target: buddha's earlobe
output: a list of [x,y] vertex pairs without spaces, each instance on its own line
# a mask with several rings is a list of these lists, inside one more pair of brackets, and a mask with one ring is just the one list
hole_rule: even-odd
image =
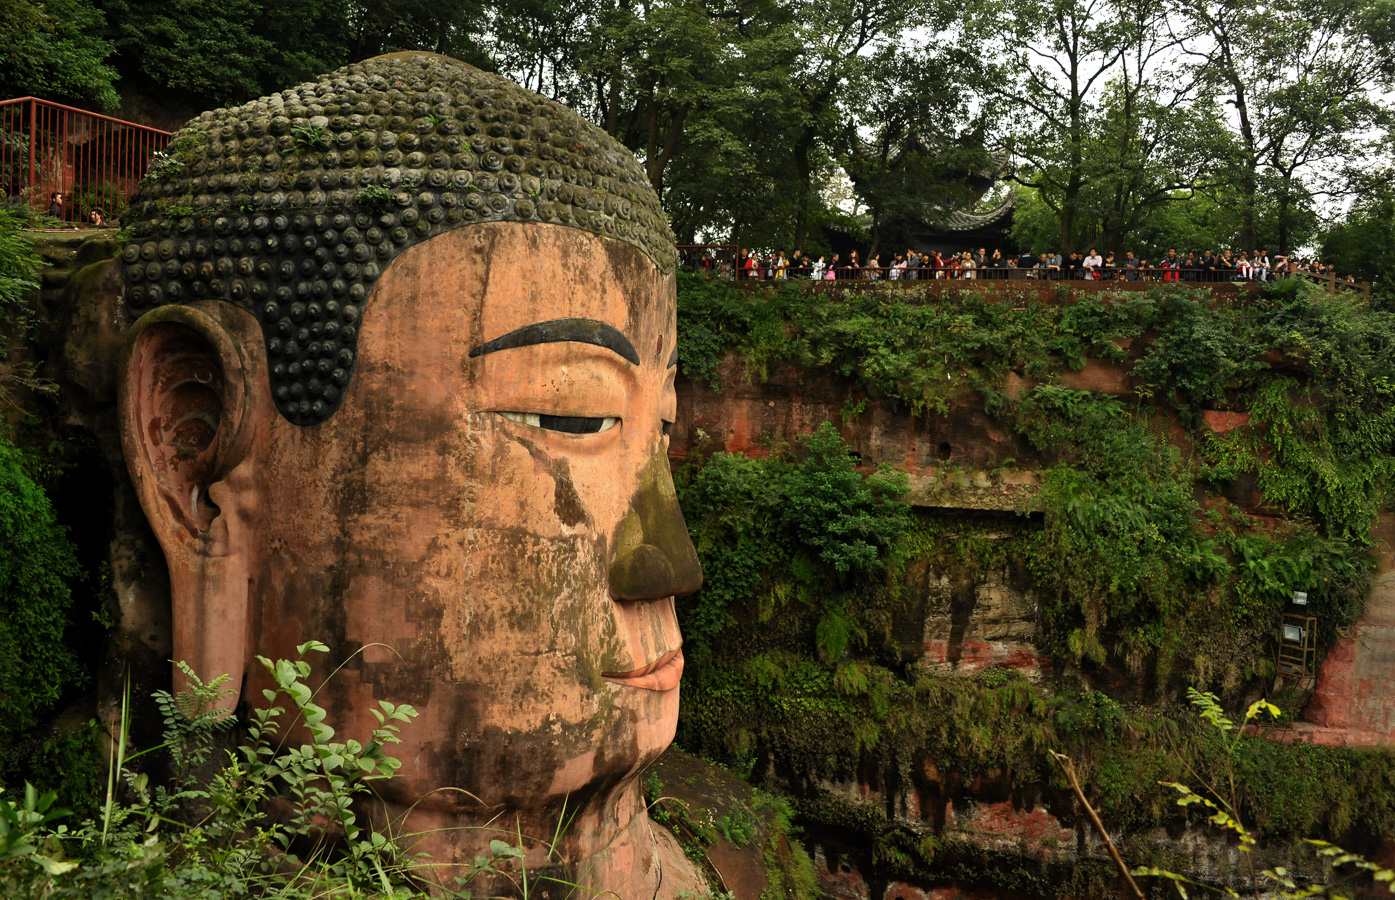
[[[205,683],[225,673],[232,693],[219,702],[225,710],[235,707],[240,691],[248,650],[250,587],[259,496],[256,477],[257,433],[266,429],[255,398],[266,391],[264,365],[254,365],[242,353],[248,342],[237,338],[215,317],[190,307],[168,306],[147,314],[132,327],[124,345],[119,402],[124,455],[143,509],[166,555],[171,579],[174,660],[186,662]],[[176,666],[174,677],[176,691],[185,687],[187,680]]]

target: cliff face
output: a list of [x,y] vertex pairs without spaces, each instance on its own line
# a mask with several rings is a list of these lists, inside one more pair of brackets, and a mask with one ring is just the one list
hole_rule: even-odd
[[[38,295],[27,299],[29,316],[11,317],[10,350],[0,370],[8,401],[4,411],[18,443],[42,449],[57,474],[50,488],[59,514],[69,528],[89,575],[76,595],[73,636],[82,642],[93,690],[71,712],[82,720],[96,713],[107,723],[118,722],[125,675],[130,672],[132,696],[143,697],[169,686],[170,631],[168,578],[163,555],[138,504],[122,455],[116,417],[116,365],[124,335],[133,320],[119,299],[120,271],[114,257],[119,246],[111,231],[32,232],[34,247],[46,262]],[[153,711],[133,721],[133,738],[148,747],[159,743],[162,725]]]
[[[1041,494],[1063,456],[1035,441],[1002,410],[1002,402],[1032,397],[1039,384],[1134,403],[1152,392],[1134,370],[1159,341],[1156,331],[1114,341],[1110,355],[1046,374],[1010,369],[988,390],[961,390],[940,408],[918,414],[844,367],[775,362],[747,351],[728,353],[708,378],[679,379],[679,413],[669,454],[677,471],[695,470],[722,452],[761,460],[786,453],[823,422],[833,422],[859,472],[870,474],[885,465],[905,475],[914,517],[927,528],[913,553],[892,575],[893,608],[858,620],[885,631],[832,659],[790,638],[795,607],[778,605],[787,588],[761,581],[748,611],[734,611],[737,635],[716,641],[722,664],[776,685],[728,702],[729,680],[694,683],[679,734],[685,746],[748,769],[754,782],[795,797],[822,892],[852,899],[1102,896],[1122,887],[1101,842],[1054,771],[1029,758],[1044,748],[1071,750],[1088,770],[1087,788],[1131,864],[1162,866],[1202,882],[1246,890],[1255,871],[1280,864],[1308,881],[1327,878],[1324,866],[1291,841],[1300,834],[1292,822],[1249,855],[1215,831],[1170,809],[1168,797],[1121,796],[1156,788],[1186,753],[1164,727],[1150,735],[1121,736],[1105,720],[1115,716],[1125,732],[1160,715],[1187,728],[1188,715],[1177,699],[1186,682],[1219,685],[1237,705],[1266,695],[1286,705],[1298,719],[1263,731],[1264,742],[1376,747],[1390,742],[1391,638],[1384,602],[1395,568],[1389,552],[1377,553],[1367,613],[1327,647],[1318,678],[1283,677],[1272,669],[1226,672],[1227,638],[1212,634],[1177,647],[1136,652],[1116,645],[1086,664],[1063,655],[1051,607],[1060,600],[1043,589],[1022,551],[1055,512]],[[1157,397],[1144,407],[1150,431],[1188,465],[1207,465],[1202,449],[1256,430],[1247,408],[1193,409],[1183,415]],[[1191,496],[1204,516],[1241,518],[1258,530],[1278,533],[1296,516],[1275,503],[1260,470],[1196,483]],[[1316,815],[1314,831],[1379,852],[1386,824]],[[844,691],[852,669],[871,679],[870,668],[884,667],[892,684],[883,698],[867,685]],[[876,734],[861,733],[858,715],[841,716],[844,701],[861,709],[889,705]],[[1272,352],[1265,365],[1278,377],[1305,377],[1307,362]],[[1261,750],[1270,779],[1288,779],[1295,763],[1281,750]],[[1303,763],[1326,774],[1298,790],[1321,790],[1320,779],[1341,778],[1331,756],[1308,756]],[[1361,763],[1382,782],[1391,770],[1388,753],[1378,748]],[[1153,667],[1161,655],[1196,663],[1182,679]],[[799,655],[824,660],[835,686],[818,685]],[[1206,609],[1215,598],[1186,601],[1220,630],[1232,614]],[[1081,702],[1092,707],[1082,736],[1066,708]],[[874,605],[868,593],[841,581],[834,588]],[[783,727],[804,731],[804,739],[774,733]],[[761,704],[759,715],[741,711],[742,702]],[[976,741],[987,742],[981,753],[962,752]],[[905,688],[906,708],[898,709],[895,692]],[[814,613],[805,632],[817,643]],[[1376,539],[1392,526],[1381,516]],[[1083,761],[1105,744],[1114,750]]]
[[[871,400],[855,379],[792,365],[774,366],[763,381],[750,376],[744,359],[731,353],[723,361],[716,387],[684,378],[678,382],[678,417],[671,441],[670,461],[679,467],[695,453],[725,452],[761,457],[773,446],[789,446],[824,422],[835,422],[862,472],[887,464],[908,475],[908,503],[930,514],[975,523],[991,541],[999,539],[1040,513],[1036,501],[1047,460],[1024,439],[987,413],[980,395],[964,396],[943,414],[912,415],[900,403]],[[988,667],[1005,667],[1035,679],[1071,671],[1057,666],[1036,645],[1039,598],[1029,576],[1017,565],[968,578],[963,568],[922,558],[909,562],[904,602],[925,617],[916,664],[936,673],[970,675]],[[1312,695],[1294,726],[1272,735],[1273,739],[1343,746],[1374,746],[1395,742],[1395,592],[1395,516],[1381,515],[1372,531],[1375,568],[1362,618],[1334,642],[1307,688]],[[1119,363],[1088,360],[1079,371],[1059,372],[1054,383],[1075,390],[1125,397],[1138,385],[1128,374],[1138,359],[1137,349]],[[1256,520],[1282,521],[1283,513],[1267,503],[1254,478],[1242,478],[1210,494],[1199,491],[1203,503],[1234,506]],[[1250,424],[1247,411],[1202,410],[1197,431],[1223,436]],[[1169,442],[1190,452],[1196,436],[1171,415],[1165,426]],[[1010,373],[1005,386],[1008,396],[1024,396],[1036,383]]]

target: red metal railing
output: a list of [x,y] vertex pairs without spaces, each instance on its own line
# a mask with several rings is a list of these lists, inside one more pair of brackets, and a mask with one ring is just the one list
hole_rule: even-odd
[[735,244],[694,244],[677,246],[681,266],[692,270],[713,275],[720,275],[724,277],[733,277],[738,268],[740,257],[740,246]]
[[127,200],[147,171],[153,156],[169,144],[171,133],[32,97],[0,101],[0,183],[10,204],[27,203],[38,213],[49,213],[55,193],[63,195],[59,218],[74,224],[94,224],[93,212],[109,223],[123,213]]
[[835,267],[831,272],[826,266],[790,265],[778,270],[767,263],[747,268],[718,265],[712,257],[706,261],[685,251],[706,250],[707,244],[700,247],[680,247],[681,262],[686,267],[707,275],[735,281],[753,287],[761,283],[783,280],[836,282],[840,288],[857,288],[878,283],[910,285],[920,281],[955,282],[988,281],[1047,281],[1086,284],[1142,284],[1180,282],[1190,286],[1205,287],[1223,284],[1244,284],[1292,278],[1303,278],[1326,289],[1331,295],[1352,290],[1370,299],[1371,283],[1350,281],[1329,274],[1317,274],[1280,268],[1242,273],[1237,269],[1168,268],[1149,266],[1132,269],[1112,268],[1085,275],[1084,269],[1066,270],[1053,266],[1046,268],[984,267],[971,270],[945,268]]

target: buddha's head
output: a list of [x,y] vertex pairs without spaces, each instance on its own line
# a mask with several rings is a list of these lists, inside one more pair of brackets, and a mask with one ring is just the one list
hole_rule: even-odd
[[[267,682],[254,657],[287,658],[312,638],[329,644],[344,667],[320,694],[341,734],[367,734],[379,700],[412,704],[421,713],[394,749],[404,766],[382,790],[391,812],[414,808],[410,829],[435,832],[425,845],[439,861],[470,858],[494,836],[471,827],[492,819],[550,836],[563,807],[572,821],[563,853],[599,871],[652,869],[636,775],[672,741],[683,661],[673,599],[699,587],[701,574],[677,504],[665,454],[675,409],[675,248],[655,194],[629,151],[573,113],[502,78],[440,56],[403,54],[371,60],[236,109],[207,112],[181,131],[132,204],[133,237],[123,250],[126,304],[142,316],[127,335],[121,398],[124,451],[143,507],[170,564],[175,654],[206,680],[227,673],[238,700],[257,701]],[[637,822],[645,840],[627,848]]]

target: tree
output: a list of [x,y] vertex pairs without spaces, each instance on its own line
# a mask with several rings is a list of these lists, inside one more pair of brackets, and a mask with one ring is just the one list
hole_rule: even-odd
[[663,194],[665,170],[684,139],[686,121],[696,108],[714,102],[718,93],[730,87],[734,49],[741,37],[722,18],[711,16],[700,0],[673,0],[669,2],[644,1],[638,6],[625,2],[605,11],[583,54],[581,74],[595,79],[598,118],[605,129],[641,157],[653,189]]
[[347,61],[356,61],[391,52],[422,50],[451,56],[487,69],[494,69],[499,62],[489,30],[493,22],[507,21],[517,7],[516,2],[494,7],[472,0],[348,0],[347,21],[350,31],[347,43]]
[[106,63],[113,47],[103,36],[106,24],[103,14],[87,0],[0,0],[0,95],[0,99],[28,95],[103,110],[115,109],[119,99],[113,85],[118,73]]
[[1132,235],[1150,214],[1206,180],[1217,150],[1225,136],[1219,115],[1197,76],[1177,64],[1177,38],[1166,29],[1168,8],[1145,0],[1121,2],[1118,12],[1128,19],[1125,45],[1099,111],[1087,129],[1089,143],[1084,162],[1087,202],[1095,207],[1103,245],[1122,255]]
[[[704,101],[693,108],[685,121],[683,141],[665,171],[663,199],[678,234],[691,238],[703,234],[752,246],[800,247],[795,229],[803,183],[791,163],[793,144],[804,121],[803,101],[789,74],[803,50],[799,28],[794,22],[768,20],[743,22],[734,30],[738,37],[722,80],[711,85]],[[832,173],[833,163],[827,154],[814,153],[809,162],[817,185]],[[820,203],[810,220],[818,219],[824,211]]]
[[909,34],[921,28],[943,40],[953,33],[964,6],[938,0],[806,0],[791,3],[790,10],[803,50],[789,74],[797,101],[798,122],[791,141],[795,196],[794,242],[804,243],[813,209],[819,202],[818,160],[821,152],[835,156],[846,149],[855,134],[857,123],[876,116],[876,110],[869,110],[866,99],[849,89],[860,83],[871,56],[878,48],[906,43]]
[[993,77],[992,69],[979,63],[975,56],[954,47],[911,50],[886,46],[873,56],[857,89],[874,113],[860,117],[859,126],[871,131],[871,141],[852,135],[841,161],[871,215],[871,255],[877,252],[884,237],[896,247],[909,243],[916,231],[973,202],[976,193],[966,182],[994,171],[999,163],[984,149],[984,125],[993,107],[980,110],[974,122],[964,122],[963,99],[970,83]]
[[1371,282],[1374,290],[1390,301],[1395,301],[1395,188],[1391,187],[1390,175],[1395,173],[1385,172],[1383,177],[1374,178],[1340,222],[1327,231],[1321,242],[1321,259],[1335,265],[1340,273],[1350,273],[1359,281]]
[[982,38],[1000,43],[1013,67],[1012,77],[999,92],[1009,113],[1007,142],[1022,168],[1012,176],[1020,183],[1037,189],[1040,199],[1055,212],[1059,223],[1061,249],[1068,254],[1076,250],[1089,176],[1085,167],[1091,124],[1100,114],[1100,94],[1127,51],[1141,42],[1136,21],[1121,14],[1117,0],[996,0],[986,6],[975,30]]
[[1187,0],[1186,13],[1204,39],[1187,43],[1186,52],[1198,62],[1200,72],[1233,109],[1232,140],[1220,155],[1219,183],[1234,187],[1238,204],[1241,249],[1252,251],[1257,246],[1260,214],[1266,204],[1273,207],[1278,251],[1287,252],[1293,248],[1296,228],[1310,209],[1314,193],[1339,194],[1342,185],[1321,185],[1322,171],[1360,153],[1360,134],[1390,112],[1374,92],[1390,82],[1390,58],[1372,21],[1370,0],[1278,0],[1258,7],[1244,0]]
[[176,97],[197,107],[237,104],[264,95],[336,68],[346,60],[350,35],[348,13],[344,0],[288,0],[272,5],[250,0],[181,0],[175,4],[157,0],[99,0],[112,26],[116,55],[112,61],[124,81],[152,94]]

